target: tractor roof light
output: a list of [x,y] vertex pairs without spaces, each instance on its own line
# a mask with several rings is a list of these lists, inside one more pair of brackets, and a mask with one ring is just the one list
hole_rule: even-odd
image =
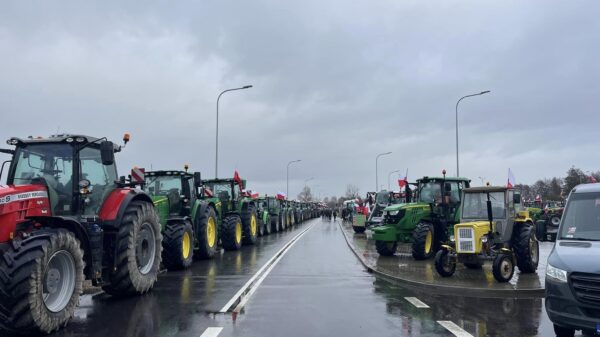
[[125,145],[126,144],[130,141],[130,137],[131,137],[129,133],[125,133],[123,137],[123,141]]
[[85,138],[81,137],[78,137],[74,140],[79,143],[86,141],[85,140]]

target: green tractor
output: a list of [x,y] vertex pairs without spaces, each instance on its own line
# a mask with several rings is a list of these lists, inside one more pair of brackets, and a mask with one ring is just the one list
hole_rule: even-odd
[[212,258],[217,251],[217,220],[215,208],[206,201],[199,199],[198,190],[202,184],[200,172],[188,173],[186,164],[186,171],[169,170],[145,172],[145,178],[144,189],[151,197],[159,216],[162,227],[163,240],[162,242],[163,250],[162,254],[164,266],[169,270],[186,269],[192,264],[194,254],[202,258]]
[[271,215],[268,204],[268,196],[260,197],[256,200],[257,207],[258,229],[258,235],[263,236],[271,234],[272,230],[271,221]]
[[257,204],[255,200],[242,194],[242,189],[244,189],[246,184],[246,180],[230,179],[212,179],[210,180],[203,180],[203,189],[202,198],[215,208],[219,225],[218,236],[224,249],[229,251],[241,249],[242,244],[249,245],[255,244],[258,234],[258,225]]
[[279,231],[283,230],[283,219],[285,218],[283,215],[283,201],[275,197],[267,196],[265,198],[266,205],[266,209],[269,214],[269,223],[265,222],[265,226],[269,228],[269,233],[275,233]]
[[379,255],[390,256],[396,252],[398,243],[412,243],[412,257],[418,260],[432,258],[443,243],[447,243],[454,225],[460,221],[461,191],[470,186],[470,179],[458,177],[446,177],[444,172],[444,177],[423,177],[410,185],[417,185],[415,202],[411,202],[411,190],[407,187],[407,199],[408,203],[391,205],[385,208],[383,224],[373,228],[373,238],[376,242],[376,248]]

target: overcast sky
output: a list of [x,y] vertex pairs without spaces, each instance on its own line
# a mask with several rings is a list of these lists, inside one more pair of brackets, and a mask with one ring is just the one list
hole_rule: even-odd
[[216,96],[224,89],[250,84],[255,88],[224,94],[220,106],[220,176],[232,176],[236,167],[251,189],[266,193],[285,192],[286,165],[289,160],[302,159],[290,169],[290,194],[297,195],[307,178],[315,177],[309,184],[321,197],[342,194],[349,183],[357,184],[362,194],[375,189],[375,155],[381,152],[394,152],[380,159],[379,184],[387,186],[388,172],[409,169],[409,181],[424,175],[439,175],[444,168],[453,176],[456,172],[455,141],[455,103],[461,96],[486,90],[492,93],[463,100],[459,108],[461,174],[478,183],[480,175],[492,183],[505,184],[509,166],[519,182],[530,183],[541,177],[562,176],[572,164],[587,171],[599,169],[598,138],[600,91],[600,1],[403,1],[320,1],[210,1],[149,2],[15,1],[0,4],[0,109],[2,116],[0,138],[48,135],[58,131],[108,137],[118,142],[124,132],[130,132],[133,140],[117,158],[120,174],[126,174],[133,165],[157,169],[181,168],[187,162],[206,177],[214,177],[215,113]]

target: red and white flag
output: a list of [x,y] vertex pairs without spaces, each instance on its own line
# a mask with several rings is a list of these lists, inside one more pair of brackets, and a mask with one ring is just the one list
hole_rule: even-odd
[[512,172],[510,168],[508,170],[508,178],[507,187],[510,188],[511,188],[515,186],[515,180],[516,180],[513,173]]
[[285,200],[285,194],[281,192],[279,192],[278,194],[277,192],[276,198],[280,200]]
[[402,188],[407,185],[408,182],[407,179],[408,168],[406,172],[406,173],[403,179],[399,179],[398,182],[400,188]]
[[597,179],[592,175],[590,175],[589,178],[589,182],[592,183],[597,183]]

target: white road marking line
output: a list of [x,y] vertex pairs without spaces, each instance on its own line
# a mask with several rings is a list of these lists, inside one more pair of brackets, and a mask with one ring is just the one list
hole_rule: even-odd
[[286,250],[282,252],[279,256],[269,267],[262,275],[252,287],[248,293],[242,296],[240,302],[233,311],[236,312],[240,312],[243,307],[248,301],[253,294],[268,275],[271,271],[283,257],[300,238],[305,234],[306,234],[307,230],[299,234],[297,239],[292,242],[287,248]]
[[459,326],[454,323],[455,322],[449,321],[438,321],[436,322],[444,327],[453,334],[458,337],[474,337],[474,336],[470,334]]
[[415,297],[405,297],[405,299],[416,307],[419,308],[430,308],[429,306],[417,298]]
[[199,336],[202,337],[217,337],[223,329],[222,327],[209,327]]
[[284,246],[256,272],[224,306],[219,312],[222,313],[226,313],[237,300],[241,298],[244,293],[254,282],[261,273],[272,264],[274,260],[278,258],[281,253],[290,247],[299,237],[305,233],[314,226],[314,222],[313,224],[287,242]]

